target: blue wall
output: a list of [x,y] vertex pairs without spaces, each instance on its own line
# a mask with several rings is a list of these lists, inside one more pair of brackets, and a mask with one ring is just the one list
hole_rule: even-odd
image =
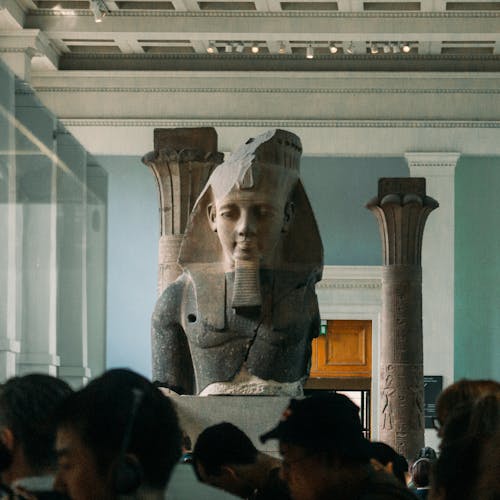
[[136,157],[111,157],[103,156],[97,158],[97,162],[108,172],[108,275],[107,308],[107,368],[128,366],[148,377],[151,375],[150,317],[156,300],[159,232],[158,197],[154,178],[147,167]]
[[500,158],[474,158],[466,157],[459,160],[455,175],[455,378],[494,378],[500,381]]
[[410,174],[404,158],[314,158],[310,157],[302,159],[301,168],[301,175],[318,223],[324,247],[325,265],[382,265],[382,250],[377,221],[372,213],[364,205],[378,194],[378,177],[406,177]]

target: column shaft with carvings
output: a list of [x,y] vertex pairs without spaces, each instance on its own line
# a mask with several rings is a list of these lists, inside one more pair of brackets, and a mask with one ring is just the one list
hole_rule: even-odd
[[217,152],[217,135],[214,128],[195,128],[191,129],[154,129],[154,151],[144,156],[142,160],[152,171],[155,177],[159,191],[160,211],[159,269],[158,286],[159,296],[169,283],[173,282],[182,272],[177,262],[179,251],[187,221],[195,202],[202,190],[211,172],[223,160],[223,155]]
[[428,214],[438,206],[437,201],[425,195],[425,178],[386,178],[379,180],[378,195],[366,205],[377,216],[383,247],[382,298],[382,318],[380,366],[380,397],[379,438],[392,446],[405,457],[413,457],[424,444],[423,381],[422,289],[421,252],[423,231]]

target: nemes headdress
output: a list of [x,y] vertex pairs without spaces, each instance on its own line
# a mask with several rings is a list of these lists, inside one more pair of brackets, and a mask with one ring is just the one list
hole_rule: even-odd
[[300,160],[302,149],[300,139],[294,134],[285,130],[273,129],[249,140],[234,152],[228,160],[216,167],[195,204],[186,229],[178,260],[181,266],[188,268],[194,264],[223,263],[222,249],[217,235],[210,227],[207,216],[207,206],[215,200],[223,198],[234,188],[245,190],[258,190],[262,182],[270,183],[276,190],[276,196],[284,196],[294,204],[294,219],[289,229],[283,236],[277,261],[279,268],[304,272],[317,270],[319,280],[323,263],[323,249],[319,233],[312,209],[300,179]]

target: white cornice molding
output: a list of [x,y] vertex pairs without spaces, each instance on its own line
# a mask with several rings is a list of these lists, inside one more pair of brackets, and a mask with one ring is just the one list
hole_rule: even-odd
[[315,286],[320,289],[329,288],[343,289],[350,288],[371,288],[376,289],[381,288],[382,272],[382,266],[325,266],[323,272],[323,279]]
[[[100,79],[118,81],[133,79],[134,85],[143,80],[147,82],[158,78],[163,79],[167,78],[176,80],[186,78],[233,79],[242,77],[242,72],[226,70],[222,71],[194,71],[181,70],[177,71],[161,70],[156,71],[148,70],[141,71],[133,70],[122,70],[118,71],[98,70],[90,72],[86,70],[61,70],[56,73],[52,71],[38,71],[33,73],[34,81],[38,79],[40,83],[47,80],[60,82],[65,85],[69,85],[68,81],[75,81]],[[438,72],[434,71],[424,72],[410,71],[406,72],[396,71],[323,71],[317,72],[299,71],[287,72],[287,77],[312,80],[322,80],[335,81],[345,79],[351,82],[361,80],[364,85],[368,78],[373,85],[378,85],[380,81],[397,81],[403,78],[407,85],[413,85],[413,80],[451,80],[464,79],[469,81],[500,80],[499,72],[481,72],[477,73],[465,72]],[[272,80],[283,76],[283,71],[253,71],[244,75],[245,79],[261,81],[266,80]]]
[[452,152],[448,153],[432,152],[409,152],[405,154],[405,158],[408,164],[411,176],[422,176],[426,177],[435,176],[453,176],[458,161],[460,157],[460,153]]
[[145,127],[165,128],[200,127],[212,126],[217,127],[235,127],[276,128],[282,127],[297,128],[391,128],[395,129],[404,128],[485,128],[500,128],[500,120],[496,121],[491,120],[487,121],[431,120],[271,120],[263,120],[259,119],[253,120],[215,120],[210,118],[204,119],[176,119],[172,120],[160,119],[102,119],[60,118],[63,125],[69,127]]
[[83,119],[71,118],[61,118],[62,123],[88,151],[95,155],[134,155],[141,156],[152,149],[153,133],[155,128],[215,127],[219,138],[219,147],[221,151],[231,151],[240,144],[242,137],[251,137],[270,128],[283,128],[292,131],[301,137],[305,153],[309,156],[364,157],[403,157],[406,152],[422,148],[428,151],[451,151],[459,149],[462,154],[481,156],[489,156],[500,155],[500,142],[498,136],[500,121],[488,122],[419,121],[377,120],[262,120],[227,120],[207,118],[194,120],[134,119]]
[[[142,10],[131,10],[111,11],[107,17],[168,17],[173,18],[178,17],[201,18],[260,18],[264,17],[291,18],[309,18],[358,19],[475,19],[500,18],[500,11],[453,11],[431,12],[409,11],[393,11],[389,12],[357,11],[348,12],[336,11],[233,11],[226,10],[222,11],[194,11],[152,10],[144,9]],[[30,17],[43,16],[63,17],[94,16],[88,9],[38,9],[29,11]]]
[[[73,53],[67,56],[69,60],[79,61],[86,60],[139,61],[149,60],[154,61],[190,61],[194,62],[205,61],[239,61],[243,60],[249,63],[257,61],[294,61],[299,62],[305,59],[300,55],[285,55],[268,53],[257,56],[248,54],[225,54],[177,53],[99,53],[87,52],[85,53]],[[500,58],[495,54],[433,54],[383,55],[377,57],[377,61],[417,63],[430,62],[460,62],[464,61],[483,62],[489,61],[496,62]],[[334,57],[327,55],[316,56],[312,62],[322,62],[338,63],[344,61],[371,62],[375,61],[373,55],[361,53],[352,55],[342,54]],[[297,35],[293,38],[301,39],[312,35],[306,34],[304,35]],[[214,36],[221,37],[227,36],[222,33]],[[387,74],[393,71],[385,70]],[[185,37],[191,34],[184,34]],[[85,41],[85,37],[80,40]],[[460,73],[464,73],[463,69]]]
[[58,53],[53,47],[47,35],[39,29],[25,29],[25,30],[0,33],[0,52],[24,52],[28,53],[30,57],[37,56],[45,56],[50,60],[54,67],[57,67]]
[[297,94],[486,94],[500,94],[500,88],[496,87],[492,88],[473,89],[469,88],[434,88],[420,89],[414,88],[410,89],[378,88],[316,88],[312,87],[294,88],[288,88],[278,87],[274,88],[240,87],[205,87],[201,88],[191,87],[112,87],[100,86],[96,87],[90,86],[73,87],[63,86],[37,86],[36,89],[39,93],[91,93],[100,92],[133,93],[217,93],[221,92],[228,93],[273,94],[277,93],[282,94],[283,92]]

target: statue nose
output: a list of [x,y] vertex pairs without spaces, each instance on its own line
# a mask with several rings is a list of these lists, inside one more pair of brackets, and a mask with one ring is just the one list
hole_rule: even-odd
[[241,215],[237,230],[238,230],[238,235],[243,236],[247,236],[255,233],[256,225],[255,217],[248,211],[242,211]]

